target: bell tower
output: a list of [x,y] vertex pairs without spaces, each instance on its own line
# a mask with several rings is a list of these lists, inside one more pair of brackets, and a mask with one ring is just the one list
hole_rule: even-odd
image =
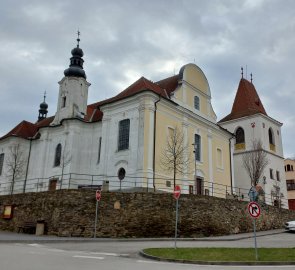
[[82,57],[84,54],[82,50],[79,46],[80,38],[79,39],[80,33],[78,30],[77,46],[71,51],[72,56],[70,59],[70,63],[69,67],[64,71],[64,75],[65,75],[59,83],[59,93],[58,100],[57,109],[54,120],[51,125],[57,125],[64,119],[76,118],[80,118],[84,119],[85,114],[87,109],[88,89],[91,84],[87,82],[85,72],[83,66],[84,61]]
[[44,99],[42,103],[40,105],[38,120],[38,122],[46,118],[47,117],[48,109],[48,105],[45,101],[46,97],[46,92],[44,92]]

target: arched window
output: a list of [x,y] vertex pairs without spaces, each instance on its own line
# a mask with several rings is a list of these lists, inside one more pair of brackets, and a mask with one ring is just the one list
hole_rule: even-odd
[[273,132],[271,128],[270,127],[268,131],[269,137],[269,142],[270,144],[275,145],[274,139]]
[[195,96],[194,99],[194,107],[196,110],[200,110],[200,101],[198,96]]
[[287,171],[291,171],[291,167],[288,163],[287,167]]
[[243,128],[239,127],[236,131],[236,144],[245,143],[245,136]]
[[61,161],[61,157],[62,147],[60,143],[59,143],[56,148],[55,155],[54,166],[57,167],[55,166],[60,166]]
[[118,171],[118,177],[120,181],[121,181],[125,178],[126,172],[124,168],[120,168]]

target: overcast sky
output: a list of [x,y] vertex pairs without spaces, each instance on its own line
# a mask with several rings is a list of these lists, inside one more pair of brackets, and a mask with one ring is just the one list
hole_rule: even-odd
[[0,112],[1,116],[0,136],[4,135],[22,120],[33,122],[37,121],[39,105],[42,101],[44,91],[47,92],[47,102],[49,106],[49,117],[56,112],[58,89],[58,81],[62,79],[64,69],[68,68],[71,49],[76,46],[77,28],[81,33],[80,47],[84,50],[84,67],[90,84],[88,104],[113,96],[121,91],[142,76],[153,81],[159,80],[176,74],[183,65],[191,62],[197,64],[204,72],[210,84],[213,107],[219,120],[230,112],[241,75],[240,67],[244,66],[244,75],[253,73],[253,82],[269,116],[283,123],[282,132],[285,157],[295,157],[295,103],[294,80],[295,30],[295,0],[250,0],[246,1],[228,0],[110,0],[106,1],[96,0],[91,1],[61,0],[39,1],[25,0],[1,0],[0,33],[0,91],[1,97]]

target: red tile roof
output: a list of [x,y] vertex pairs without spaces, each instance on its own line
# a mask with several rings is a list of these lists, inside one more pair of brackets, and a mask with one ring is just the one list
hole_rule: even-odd
[[127,88],[114,97],[102,101],[89,105],[92,107],[97,107],[110,103],[121,100],[125,98],[130,97],[134,95],[144,91],[149,90],[165,98],[169,98],[168,97],[165,91],[165,90],[155,83],[152,82],[143,77],[139,79]]
[[166,90],[169,96],[171,95],[171,91],[172,92],[176,89],[178,85],[179,75],[174,75],[174,76],[161,80],[155,83],[158,85],[162,88]]
[[85,117],[84,120],[88,122],[94,122],[101,121],[103,117],[103,113],[98,109],[90,105],[88,106],[87,107],[87,112]]
[[8,133],[2,137],[0,139],[3,139],[11,136],[24,138],[28,138],[33,137],[36,133],[38,129],[35,124],[25,121],[23,121],[20,123]]
[[247,80],[242,78],[240,81],[238,88],[232,108],[232,109],[231,113],[219,121],[219,122],[223,122],[235,119],[260,113],[266,115],[268,115],[267,114],[261,101],[253,84],[251,83]]
[[47,118],[46,118],[40,121],[35,123],[35,124],[38,128],[43,127],[49,126],[50,123],[54,120],[54,116],[52,116]]

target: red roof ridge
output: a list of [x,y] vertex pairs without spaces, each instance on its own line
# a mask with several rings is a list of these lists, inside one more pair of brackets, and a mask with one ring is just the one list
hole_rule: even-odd
[[166,98],[167,98],[167,95],[162,87],[157,84],[153,82],[142,76],[136,81],[121,92],[119,93],[115,96],[89,105],[91,107],[97,107],[123,99],[129,97],[146,90],[149,90],[153,92]]
[[156,84],[160,86],[161,88],[165,89],[167,94],[170,96],[171,94],[177,87],[178,86],[179,74],[166,78],[156,82]]

